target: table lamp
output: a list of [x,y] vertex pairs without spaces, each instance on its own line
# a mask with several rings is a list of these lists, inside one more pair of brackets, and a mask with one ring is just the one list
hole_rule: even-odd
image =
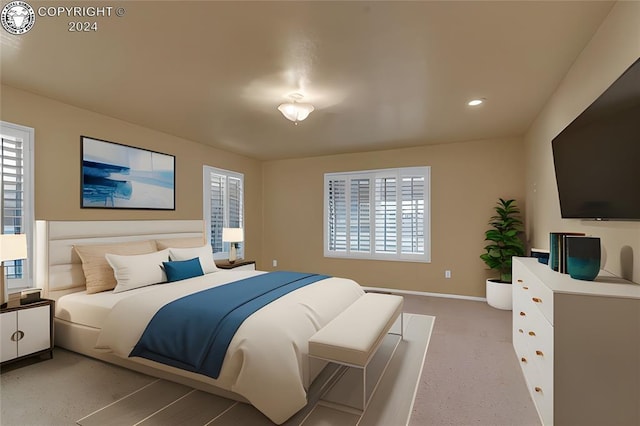
[[27,242],[25,234],[2,234],[0,237],[0,294],[1,307],[3,308],[7,305],[8,299],[8,294],[7,281],[5,278],[5,274],[4,261],[27,259]]
[[230,242],[229,263],[234,263],[236,259],[237,253],[237,246],[239,242],[243,242],[244,238],[244,233],[243,228],[223,228],[222,237],[223,242]]

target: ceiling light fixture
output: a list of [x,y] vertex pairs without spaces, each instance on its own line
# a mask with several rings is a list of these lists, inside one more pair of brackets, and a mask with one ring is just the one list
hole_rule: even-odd
[[303,103],[299,102],[304,96],[299,93],[295,93],[288,95],[291,101],[282,104],[278,106],[278,110],[284,115],[284,117],[293,122],[297,125],[298,122],[303,120],[307,118],[310,113],[314,111],[314,106],[309,103]]
[[478,106],[484,103],[485,99],[484,98],[480,98],[478,99],[474,99],[468,102],[468,105],[471,106]]

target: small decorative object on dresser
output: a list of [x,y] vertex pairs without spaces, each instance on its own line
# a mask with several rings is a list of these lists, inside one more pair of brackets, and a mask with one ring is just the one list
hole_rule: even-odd
[[20,303],[22,305],[29,304],[41,301],[41,288],[29,288],[31,289],[21,290]]
[[575,279],[591,281],[596,278],[600,270],[601,250],[600,239],[596,237],[566,237],[566,250],[567,266],[566,271],[571,277]]
[[546,249],[543,249],[531,248],[531,257],[537,258],[539,263],[547,264],[549,263],[549,259],[550,251]]
[[15,299],[8,302],[7,307],[0,310],[0,348],[2,365],[28,357],[48,353],[51,359],[53,356],[53,321],[54,301],[45,299],[29,304],[21,304],[19,299]]
[[251,260],[246,260],[240,259],[242,260],[236,260],[235,262],[231,262],[226,260],[215,260],[216,265],[219,269],[228,270],[249,270],[253,271],[256,270],[255,261]]
[[568,232],[552,232],[550,235],[550,256],[548,264],[552,270],[567,274],[566,267],[567,262],[566,253],[566,238],[573,236],[584,236],[584,233]]

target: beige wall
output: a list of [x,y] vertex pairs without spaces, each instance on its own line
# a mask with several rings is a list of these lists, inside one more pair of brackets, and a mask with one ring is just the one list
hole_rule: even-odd
[[[1,120],[35,128],[35,214],[37,220],[126,220],[149,219],[203,219],[202,165],[208,165],[245,173],[245,212],[247,257],[258,258],[260,254],[261,214],[262,195],[260,162],[99,114],[3,85],[1,89]],[[176,211],[80,209],[80,135],[89,136],[169,154],[176,156]]]
[[[527,156],[527,170],[526,189],[528,238],[532,247],[549,248],[548,233],[556,231],[574,231],[600,237],[604,253],[604,268],[615,274],[640,284],[640,222],[600,222],[561,218],[553,161],[551,140],[587,107],[640,56],[640,2],[618,2],[596,34],[578,58],[525,137]],[[636,185],[628,187],[631,192],[640,190]]]
[[[202,219],[202,164],[238,171],[245,174],[246,257],[256,259],[260,269],[271,269],[271,260],[279,260],[278,269],[313,271],[355,278],[363,285],[484,297],[484,281],[488,272],[478,257],[484,244],[483,234],[494,203],[500,197],[511,197],[524,201],[523,147],[521,139],[481,141],[386,151],[263,163],[69,105],[3,85],[1,120],[35,128],[35,213],[37,219],[60,220]],[[410,166],[431,165],[431,226],[432,262],[428,264],[403,262],[361,261],[324,258],[322,241],[323,219],[323,173],[328,172]],[[170,154],[176,156],[176,211],[80,209],[80,134]],[[444,269],[452,270],[452,279],[444,280]]]
[[[263,167],[264,209],[264,229],[262,265],[271,270],[272,259],[278,260],[278,269],[290,269],[317,272],[353,278],[363,285],[417,291],[484,297],[487,272],[479,256],[483,252],[485,231],[495,203],[499,197],[509,197],[524,201],[524,162],[522,140],[516,139],[479,141],[364,153],[265,162]],[[431,166],[431,231],[432,263],[422,263],[324,258],[323,253],[323,173],[423,165]],[[444,279],[445,269],[452,270],[452,279]]]

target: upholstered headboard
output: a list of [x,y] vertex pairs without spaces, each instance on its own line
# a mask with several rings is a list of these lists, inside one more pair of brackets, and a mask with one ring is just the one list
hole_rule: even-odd
[[151,220],[147,221],[36,221],[36,227],[35,286],[43,288],[43,296],[55,300],[63,295],[85,290],[85,281],[81,261],[72,246],[77,245],[123,243],[133,241],[181,238],[198,239],[205,244],[204,224],[203,220]]

